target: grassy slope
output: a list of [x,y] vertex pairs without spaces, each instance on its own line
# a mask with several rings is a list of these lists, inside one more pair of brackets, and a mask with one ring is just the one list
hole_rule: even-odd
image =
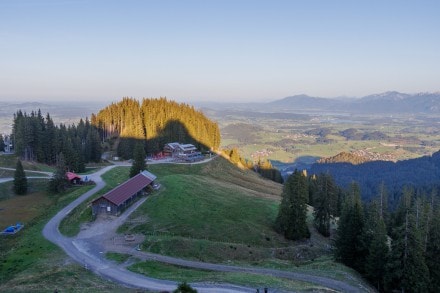
[[[18,234],[10,236],[0,236],[0,292],[53,292],[56,288],[62,292],[68,291],[73,292],[135,292],[104,280],[85,270],[80,266],[73,262],[57,247],[45,239],[41,234],[44,224],[61,208],[93,186],[88,186],[80,188],[75,188],[61,195],[51,196],[46,193],[46,181],[31,181],[31,189],[28,195],[22,196],[15,196],[10,192],[11,182],[0,184],[0,193],[6,192],[8,196],[3,196],[0,205],[5,210],[0,210],[1,221],[13,221],[12,216],[20,216],[20,221],[24,222],[25,226]],[[6,215],[7,208],[14,208],[15,212],[10,215]],[[0,166],[8,167],[5,162],[0,160]],[[13,156],[9,156],[8,161],[12,160]]]
[[320,292],[321,286],[309,284],[305,282],[298,281],[286,280],[270,276],[264,276],[252,274],[240,273],[235,272],[233,273],[215,272],[206,270],[199,270],[179,267],[172,265],[164,264],[152,261],[147,261],[145,262],[137,263],[129,267],[129,270],[149,276],[161,279],[172,279],[178,282],[205,282],[209,279],[209,282],[222,283],[224,282],[232,284],[243,285],[255,288],[260,288],[260,292],[263,292],[263,288],[267,287],[272,288],[278,288],[290,291],[298,292],[299,291],[311,291]]
[[[158,180],[162,185],[161,190],[152,196],[136,211],[131,216],[132,221],[119,228],[120,232],[130,232],[147,234],[147,238],[141,247],[145,250],[173,256],[212,262],[233,263],[244,265],[254,265],[310,273],[318,275],[333,277],[355,283],[360,282],[358,278],[353,276],[353,271],[333,261],[328,250],[329,241],[313,231],[311,241],[287,241],[273,231],[272,225],[276,217],[282,186],[271,181],[262,179],[255,173],[238,169],[221,157],[205,165],[149,165],[150,171],[158,176]],[[163,267],[159,264],[140,263],[131,267],[132,270],[157,278],[168,278],[170,274],[162,273],[167,270],[174,272],[175,280],[183,280],[189,273],[188,281],[221,281],[254,286],[259,284],[256,279],[244,274],[235,281],[227,274],[185,269],[177,267]],[[303,288],[303,284],[292,285],[292,281],[263,279],[277,287],[288,288]],[[146,267],[158,267],[157,270]]]
[[[26,170],[35,171],[55,172],[55,168],[47,165],[34,162],[24,161],[22,161],[23,168]],[[3,167],[12,168],[16,169],[17,157],[13,155],[0,155],[0,166]]]

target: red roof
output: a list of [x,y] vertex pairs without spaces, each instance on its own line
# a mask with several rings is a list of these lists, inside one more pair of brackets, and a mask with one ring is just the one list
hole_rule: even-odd
[[69,181],[76,179],[80,179],[82,178],[78,175],[72,172],[66,172],[66,175]]
[[133,195],[142,190],[156,179],[156,176],[151,173],[147,171],[144,171],[140,173],[121,184],[99,198],[95,200],[95,201],[101,198],[104,198],[118,206],[123,203]]

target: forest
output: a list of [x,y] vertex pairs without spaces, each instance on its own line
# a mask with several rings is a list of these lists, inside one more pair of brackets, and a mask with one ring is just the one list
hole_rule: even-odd
[[390,194],[390,205],[397,206],[401,191],[404,186],[416,188],[422,188],[429,189],[438,184],[438,178],[440,178],[440,152],[436,152],[430,156],[424,156],[419,158],[400,161],[396,162],[382,161],[374,161],[362,163],[355,161],[352,163],[314,163],[308,172],[315,174],[324,173],[329,173],[334,177],[337,184],[346,188],[354,181],[358,183],[362,192],[362,196],[363,200],[369,200],[378,194],[378,188],[383,184],[387,189]]
[[314,227],[323,236],[332,238],[334,242],[334,256],[336,260],[356,270],[366,278],[381,292],[437,292],[440,287],[440,212],[439,197],[436,189],[430,191],[404,187],[400,191],[399,203],[395,209],[390,209],[387,203],[388,194],[385,187],[381,184],[380,193],[368,202],[362,202],[359,185],[353,181],[348,188],[340,188],[330,174],[309,175],[305,172],[295,171],[287,180],[283,187],[282,199],[274,228],[288,239],[298,240],[311,237],[307,223],[307,204],[314,207],[313,219]]
[[142,141],[147,155],[159,152],[163,149],[163,145],[170,142],[192,143],[203,151],[218,148],[220,143],[220,133],[217,124],[205,117],[203,113],[186,104],[180,104],[163,98],[157,99],[143,99],[141,103],[137,100],[129,98],[123,98],[120,102],[111,104],[97,113],[92,115],[90,120],[80,120],[78,124],[66,125],[55,125],[49,113],[44,118],[40,110],[33,111],[29,114],[20,110],[14,114],[12,135],[15,151],[22,159],[55,165],[61,153],[64,157],[65,164],[70,171],[83,172],[87,162],[99,162],[103,151],[117,151],[118,156],[127,159],[133,158],[135,142]]
[[39,110],[28,114],[20,110],[14,114],[12,135],[15,153],[24,160],[35,161],[51,165],[56,165],[62,153],[64,157],[65,163],[69,170],[77,172],[85,172],[85,163],[92,162],[99,162],[101,159],[102,148],[98,129],[90,123],[89,119],[83,120],[81,119],[78,124],[66,126],[65,124],[55,125],[49,113],[44,118]]
[[100,130],[100,134],[103,139],[113,142],[116,146],[118,155],[125,159],[131,158],[133,148],[137,140],[145,141],[147,154],[154,154],[161,151],[166,143],[173,142],[190,143],[195,145],[199,150],[204,151],[218,148],[220,144],[220,132],[217,123],[209,119],[201,112],[186,104],[167,100],[166,98],[137,100],[132,98],[124,98],[119,103],[113,103],[100,111],[96,115],[92,115],[91,119],[92,125],[96,126]]

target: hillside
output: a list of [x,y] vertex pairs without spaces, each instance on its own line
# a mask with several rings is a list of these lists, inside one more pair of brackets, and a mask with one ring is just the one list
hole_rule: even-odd
[[[126,224],[119,228],[119,233],[140,233],[147,236],[141,247],[145,251],[194,260],[219,263],[266,267],[333,277],[352,283],[361,282],[344,267],[332,261],[329,240],[320,236],[312,229],[312,239],[304,241],[288,241],[274,231],[272,227],[277,214],[282,185],[263,179],[254,172],[238,168],[220,157],[204,165],[150,165],[149,170],[157,175],[162,187],[160,191],[152,195],[139,209],[132,214]],[[140,273],[147,272],[149,276],[164,277],[159,271],[150,270],[144,263],[137,263],[129,268]],[[200,276],[207,273],[193,269],[190,280],[200,280]],[[273,286],[284,288],[295,288],[281,280],[277,280]],[[221,274],[215,274],[204,281],[223,281]],[[176,276],[187,272],[181,268],[160,268],[164,270],[173,269]],[[241,279],[237,284],[249,284],[249,279]],[[301,289],[317,288],[306,286]]]
[[206,117],[203,113],[186,104],[167,100],[166,98],[154,99],[142,99],[141,101],[131,98],[123,98],[120,102],[111,104],[98,112],[98,114],[92,116],[92,124],[100,129],[101,137],[111,143],[114,143],[113,147],[117,150],[118,156],[122,157],[126,159],[132,158],[133,153],[132,151],[136,142],[142,142],[146,147],[146,152],[150,154],[154,154],[162,151],[163,147],[166,143],[174,142],[189,143],[194,144],[199,150],[204,151],[212,149],[217,149],[220,144],[220,134],[218,124]]
[[337,184],[346,188],[353,181],[357,182],[360,186],[363,199],[367,200],[373,198],[377,193],[379,186],[383,182],[395,201],[399,198],[402,187],[407,186],[416,186],[419,188],[424,188],[428,190],[439,185],[440,169],[440,151],[429,156],[425,156],[418,158],[394,162],[386,161],[371,161],[356,165],[349,163],[326,162],[313,164],[310,169],[311,174],[328,173],[332,174]]
[[359,155],[355,153],[352,153],[342,152],[334,156],[326,158],[322,158],[317,161],[319,163],[325,164],[334,163],[350,163],[354,165],[364,163],[370,161],[369,157]]

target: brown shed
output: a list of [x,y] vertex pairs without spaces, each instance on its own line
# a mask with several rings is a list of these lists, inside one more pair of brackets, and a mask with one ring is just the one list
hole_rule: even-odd
[[95,216],[102,213],[115,215],[119,215],[139,197],[143,194],[146,187],[153,184],[153,183],[156,178],[156,176],[151,173],[147,171],[142,171],[142,172],[131,178],[113,189],[102,196],[96,199],[92,203],[92,212],[93,216]]

